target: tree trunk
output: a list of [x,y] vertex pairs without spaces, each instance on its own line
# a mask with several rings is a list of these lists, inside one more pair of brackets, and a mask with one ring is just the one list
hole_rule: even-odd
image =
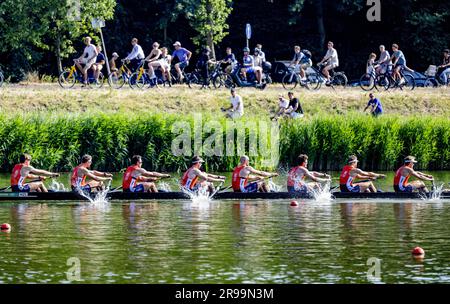
[[[207,33],[207,44],[211,49],[211,55],[212,59],[216,59],[214,47],[214,43],[213,38],[214,32],[213,34],[212,30]],[[214,19],[213,13],[213,9],[211,3],[208,1],[206,8],[207,14],[209,21],[208,21],[212,29],[213,25],[213,17]]]
[[324,17],[323,0],[316,0],[312,1],[314,2],[316,13],[317,22],[319,38],[319,48],[323,48],[325,44],[326,32],[324,24]]
[[208,32],[207,37],[207,45],[210,47],[211,51],[211,57],[212,59],[216,59],[214,46],[213,37],[212,39],[213,35],[212,32]]
[[55,44],[56,50],[57,65],[58,71],[58,75],[63,71],[62,67],[61,56],[61,45],[60,36],[58,35],[56,39],[56,46]]
[[163,28],[163,40],[166,45],[167,42],[167,23]]

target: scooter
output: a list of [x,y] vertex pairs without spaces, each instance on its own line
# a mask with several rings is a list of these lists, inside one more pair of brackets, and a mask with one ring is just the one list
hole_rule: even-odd
[[256,75],[253,73],[248,73],[247,76],[247,81],[244,81],[241,77],[241,68],[242,68],[240,64],[233,64],[232,66],[232,70],[231,74],[227,75],[227,77],[225,81],[225,87],[229,88],[236,87],[254,87],[263,90],[265,89],[268,83],[267,75],[264,72],[262,75],[261,85],[260,83],[259,85],[256,79]]

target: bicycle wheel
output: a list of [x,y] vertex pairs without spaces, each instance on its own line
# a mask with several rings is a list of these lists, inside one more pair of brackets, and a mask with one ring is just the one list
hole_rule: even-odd
[[307,77],[308,88],[315,90],[319,90],[320,89],[322,84],[322,80],[319,74],[317,73],[311,73],[313,74],[308,74]]
[[66,71],[61,72],[58,78],[58,82],[61,87],[65,89],[71,88],[75,85],[76,81],[77,74],[68,70]]
[[143,89],[146,84],[148,84],[147,80],[145,79],[148,79],[146,73],[141,74],[141,76],[139,72],[134,72],[131,76],[129,80],[129,84],[132,89],[136,88]]
[[425,81],[424,86],[424,87],[429,88],[434,88],[439,86],[438,81],[434,78],[429,78]]
[[103,73],[100,72],[98,80],[98,82],[93,82],[95,88],[99,89],[99,88],[103,87],[103,86],[105,79]]
[[416,83],[415,85],[415,80],[413,76],[408,74],[403,76],[404,82],[402,82],[400,86],[402,89],[404,88],[408,90],[414,90]]
[[282,82],[283,88],[287,90],[291,90],[295,89],[298,83],[299,79],[298,75],[294,73],[288,73],[282,78]]
[[115,89],[119,89],[123,87],[125,83],[129,82],[128,81],[128,78],[122,72],[119,76],[117,73],[118,72],[112,72],[108,77],[108,83],[110,86],[111,87]]
[[225,83],[227,76],[224,74],[218,74],[220,75],[216,75],[212,80],[213,86],[217,89],[225,85]]
[[236,86],[236,85],[233,80],[231,76],[232,75],[228,75],[227,74],[226,79],[224,84],[227,89],[235,88]]
[[367,74],[362,75],[360,79],[360,86],[362,90],[367,91],[371,91],[375,86],[375,82],[376,80],[372,74]]
[[344,88],[347,86],[347,81],[348,83],[347,76],[346,78],[345,74],[339,73],[341,74],[336,74],[333,78],[332,85],[334,86],[338,86]]
[[391,84],[390,77],[386,77],[388,76],[381,74],[383,75],[378,75],[375,82],[377,87],[380,87],[386,89],[384,90],[388,90],[390,88]]

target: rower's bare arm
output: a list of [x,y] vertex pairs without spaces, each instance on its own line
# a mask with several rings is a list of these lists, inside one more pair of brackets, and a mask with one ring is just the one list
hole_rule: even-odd
[[310,172],[309,170],[305,169],[304,170],[304,174],[309,178],[315,182],[326,182],[331,180],[327,178],[326,179],[326,174],[324,174],[316,172]]
[[250,173],[252,173],[256,175],[267,177],[278,176],[278,174],[276,173],[271,173],[258,170],[257,170],[252,167],[248,167],[247,169],[248,169]]
[[[92,171],[86,170],[86,176],[96,181],[101,181],[112,180],[112,176],[108,177],[107,176],[102,173],[104,172]],[[99,173],[101,174],[98,174]]]
[[[97,171],[93,170],[94,171],[88,171],[90,172],[97,176],[98,177],[103,177],[112,178],[113,176],[112,174],[104,172]],[[106,180],[108,179],[103,179]]]
[[141,168],[138,170],[142,173],[141,174],[147,177],[162,178],[166,178],[171,176],[167,174],[164,174],[156,172],[150,172],[142,168]]
[[212,178],[225,180],[227,178],[224,176],[210,174],[207,174],[209,178]]
[[53,173],[45,170],[37,169],[34,168],[29,172],[36,175],[41,175],[55,177],[59,176],[59,174],[57,173]]
[[417,178],[423,180],[429,181],[433,181],[435,179],[431,176],[427,175],[420,172],[415,171],[411,171],[411,175],[412,175]]

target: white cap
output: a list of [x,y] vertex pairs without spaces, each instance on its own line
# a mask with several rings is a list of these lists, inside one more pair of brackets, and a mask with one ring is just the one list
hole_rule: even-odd
[[175,46],[181,46],[181,43],[178,41],[177,41],[172,45]]

